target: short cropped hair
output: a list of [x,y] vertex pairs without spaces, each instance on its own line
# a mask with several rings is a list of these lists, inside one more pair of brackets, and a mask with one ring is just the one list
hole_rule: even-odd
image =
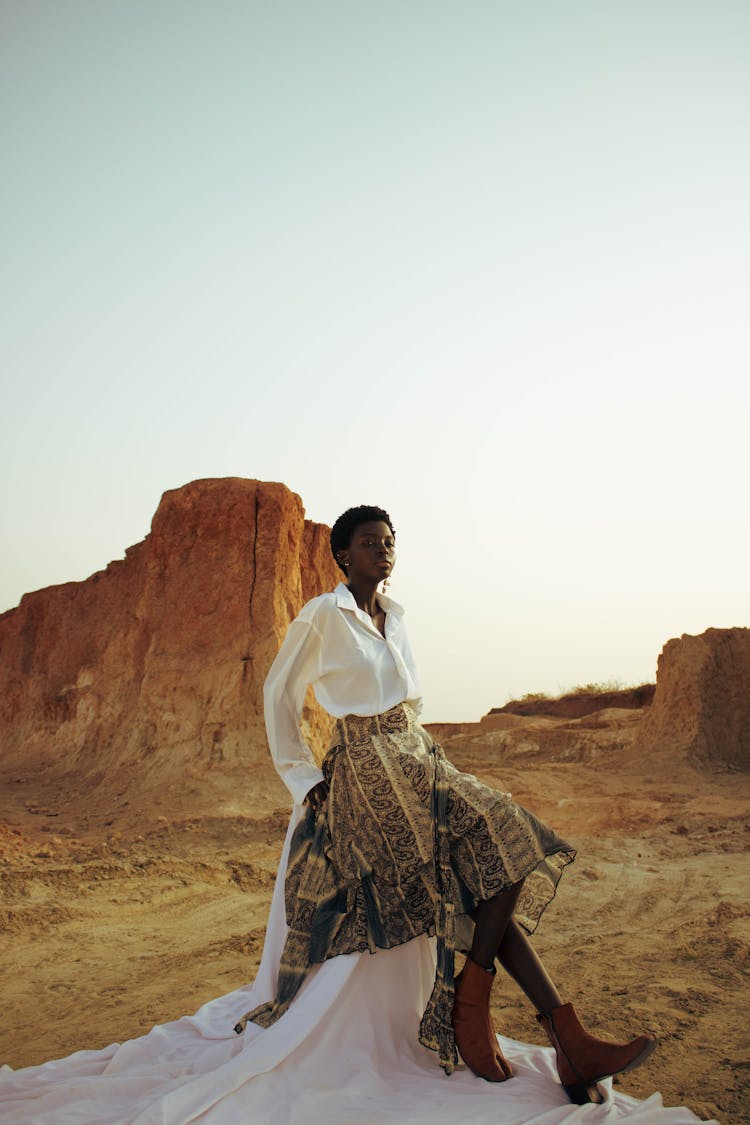
[[330,535],[330,545],[334,559],[341,570],[346,574],[346,570],[338,558],[338,552],[348,548],[356,527],[360,524],[367,522],[386,522],[395,538],[395,530],[389,514],[383,509],[379,507],[366,505],[361,505],[346,510],[333,524]]

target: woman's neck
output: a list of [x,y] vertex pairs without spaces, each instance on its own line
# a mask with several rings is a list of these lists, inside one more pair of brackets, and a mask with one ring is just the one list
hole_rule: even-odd
[[352,594],[358,607],[372,617],[381,611],[377,598],[377,584],[374,585],[369,582],[362,582],[355,579],[348,582],[347,587]]

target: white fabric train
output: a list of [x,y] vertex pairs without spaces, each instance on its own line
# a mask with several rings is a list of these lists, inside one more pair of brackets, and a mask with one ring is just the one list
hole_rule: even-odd
[[686,1108],[664,1108],[659,1093],[641,1102],[612,1089],[611,1080],[603,1084],[609,1095],[604,1106],[570,1106],[557,1080],[552,1050],[500,1038],[502,1049],[517,1073],[507,1084],[489,1084],[462,1068],[449,1077],[441,1071],[435,1055],[417,1043],[419,1017],[431,990],[434,974],[434,940],[422,937],[389,951],[341,956],[315,970],[287,1014],[266,1031],[250,1026],[238,1037],[232,1026],[245,1011],[272,998],[285,931],[283,883],[290,836],[302,809],[295,805],[279,869],[260,968],[255,983],[205,1004],[196,1014],[152,1029],[143,1037],[17,1071],[0,1069],[0,1118],[5,1125],[185,1125],[190,1121],[223,1125],[376,1125],[468,1125],[599,1125],[624,1120],[635,1125],[687,1125],[700,1120]]

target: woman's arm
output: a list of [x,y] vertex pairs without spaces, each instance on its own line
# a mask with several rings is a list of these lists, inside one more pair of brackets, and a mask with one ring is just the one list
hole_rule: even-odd
[[271,667],[264,685],[264,713],[270,751],[277,771],[289,789],[295,803],[302,803],[311,789],[323,781],[323,775],[301,733],[300,722],[307,685],[317,678],[319,671],[321,636],[311,620],[299,617],[291,623],[278,654]]

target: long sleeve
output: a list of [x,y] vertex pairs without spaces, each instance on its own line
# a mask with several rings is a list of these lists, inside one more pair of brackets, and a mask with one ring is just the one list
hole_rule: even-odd
[[311,621],[299,617],[292,622],[264,683],[264,716],[271,755],[277,771],[289,789],[295,803],[302,803],[309,790],[323,779],[323,775],[301,733],[300,722],[307,685],[317,678],[321,643],[320,634]]

